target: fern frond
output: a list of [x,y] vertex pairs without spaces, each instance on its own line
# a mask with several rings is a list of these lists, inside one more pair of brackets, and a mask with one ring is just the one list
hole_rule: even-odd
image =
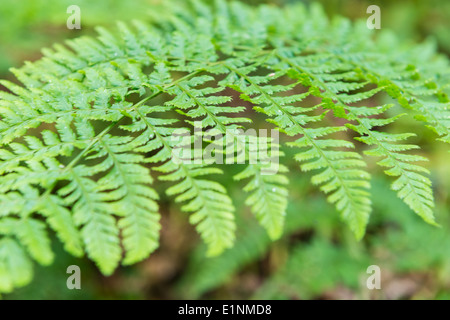
[[[180,112],[190,118],[195,119],[201,118],[200,126],[209,130],[209,135],[215,132],[224,136],[213,144],[226,150],[229,139],[236,143],[237,158],[243,153],[242,161],[249,164],[243,172],[235,176],[236,181],[246,178],[252,178],[251,182],[243,189],[247,192],[253,192],[247,199],[246,205],[251,206],[253,212],[261,223],[268,231],[270,236],[274,239],[280,238],[283,228],[284,218],[287,205],[287,190],[282,186],[288,183],[287,178],[280,173],[271,177],[264,177],[264,170],[271,170],[264,163],[270,162],[270,157],[280,157],[279,153],[264,157],[268,150],[277,147],[269,140],[263,141],[263,138],[254,139],[240,136],[239,124],[252,121],[250,119],[239,117],[231,117],[227,115],[244,111],[244,107],[230,106],[218,106],[227,103],[231,100],[228,96],[217,95],[224,90],[224,83],[219,83],[218,88],[210,87],[203,89],[194,89],[215,79],[210,76],[195,76],[185,82],[177,84],[165,92],[174,96],[173,100],[166,102],[167,105],[178,108]],[[205,70],[214,74],[221,74],[228,71],[221,63],[205,66]],[[281,166],[278,172],[286,172],[286,168]],[[256,163],[252,163],[252,159],[257,159]],[[232,156],[234,164],[235,157]]]
[[31,281],[33,273],[32,268],[32,264],[22,247],[13,239],[9,237],[2,237],[0,240],[0,292],[11,292],[16,287],[20,287],[26,285]]
[[[315,175],[312,181],[316,184],[324,184],[321,188],[325,193],[331,193],[328,199],[331,203],[335,203],[343,218],[348,222],[358,238],[363,236],[370,211],[370,204],[369,193],[363,189],[369,189],[369,174],[360,168],[366,165],[361,159],[360,155],[354,152],[341,150],[336,151],[329,148],[334,147],[354,148],[353,144],[342,140],[318,139],[330,134],[341,131],[346,129],[337,127],[311,128],[306,127],[307,123],[319,121],[325,116],[325,112],[318,116],[310,116],[303,114],[318,109],[319,105],[312,108],[299,108],[294,106],[294,102],[300,102],[309,95],[309,93],[284,97],[274,94],[289,91],[292,86],[274,86],[266,83],[272,78],[247,75],[255,69],[251,67],[238,68],[234,66],[229,66],[231,73],[227,80],[233,79],[229,86],[244,94],[243,98],[257,105],[255,109],[271,117],[270,122],[272,122],[281,130],[292,136],[302,135],[302,137],[290,145],[308,149],[296,155],[296,160],[306,163],[301,166],[304,171],[317,170],[322,170],[319,174]],[[274,77],[280,77],[284,73],[280,73]]]
[[151,163],[165,163],[153,169],[165,174],[159,179],[169,181],[181,181],[165,191],[169,195],[178,195],[175,200],[179,202],[189,201],[181,209],[192,213],[190,220],[192,224],[198,224],[197,228],[205,241],[209,246],[209,254],[214,255],[233,245],[235,227],[233,214],[234,208],[229,197],[227,196],[225,188],[216,182],[198,178],[213,173],[222,173],[217,169],[208,168],[205,164],[196,165],[192,164],[185,164],[182,159],[175,159],[178,155],[174,148],[179,143],[171,136],[181,128],[168,127],[164,124],[174,122],[148,117],[149,113],[163,109],[162,107],[144,107],[130,111],[130,115],[136,120],[133,124],[120,126],[122,129],[133,131],[142,131],[141,137],[145,136],[148,141],[145,145],[136,150],[147,153],[157,150],[155,154],[147,158],[144,162]]
[[[311,59],[301,57],[288,60],[282,55],[277,56],[295,70],[289,73],[293,78],[297,79],[306,85],[312,85],[314,95],[322,98],[325,103],[325,107],[333,110],[335,116],[351,121],[357,121],[357,126],[348,122],[347,126],[365,137],[355,138],[369,145],[376,145],[377,149],[371,152],[364,152],[369,155],[388,157],[377,164],[393,168],[384,172],[389,175],[400,177],[392,184],[392,188],[407,205],[427,222],[434,224],[432,209],[434,201],[431,186],[431,181],[419,173],[429,173],[426,169],[416,165],[409,164],[408,162],[428,160],[422,156],[404,155],[398,152],[419,148],[413,145],[389,145],[390,142],[398,142],[414,135],[412,134],[391,134],[376,131],[372,128],[383,126],[396,121],[397,117],[385,119],[372,119],[366,117],[383,114],[390,106],[377,108],[357,107],[351,106],[352,103],[363,101],[372,97],[382,89],[381,87],[353,93],[347,93],[359,89],[363,89],[367,83],[357,82],[358,78],[356,74],[348,78],[352,71],[347,64],[332,63],[332,71],[336,73],[331,77],[327,75],[323,76],[322,68],[330,70],[326,63],[329,63],[329,57],[325,57],[319,68],[317,56]],[[337,81],[344,79],[349,80],[343,85],[336,85]]]
[[[303,171],[315,171],[311,181],[325,193],[358,238],[363,236],[371,212],[370,179],[362,153],[383,158],[378,164],[387,168],[386,174],[397,177],[391,186],[409,207],[428,222],[434,224],[433,209],[434,202],[428,170],[416,163],[426,158],[408,153],[417,147],[404,141],[413,135],[409,132],[391,133],[387,131],[400,117],[387,114],[388,107],[378,103],[379,95],[390,95],[410,114],[423,121],[445,142],[450,142],[450,108],[446,80],[450,74],[447,60],[441,58],[421,64],[416,52],[397,50],[395,45],[383,46],[383,37],[373,40],[369,30],[339,18],[330,22],[319,6],[294,5],[285,9],[263,6],[252,8],[241,3],[216,0],[214,6],[198,1],[189,1],[155,18],[154,23],[118,24],[118,34],[99,27],[97,38],[83,37],[43,50],[44,58],[11,71],[22,84],[0,81],[7,90],[0,93],[0,291],[8,291],[29,281],[31,276],[30,257],[42,264],[49,264],[53,260],[47,225],[56,233],[67,251],[77,256],[88,255],[104,274],[111,274],[119,264],[130,264],[146,259],[159,245],[160,217],[152,172],[158,172],[158,179],[173,183],[165,192],[180,203],[208,247],[208,255],[217,255],[234,245],[236,226],[235,209],[226,189],[217,179],[227,172],[213,163],[213,159],[199,159],[209,151],[215,156],[225,156],[244,168],[233,178],[245,181],[246,203],[272,240],[279,238],[283,231],[288,200],[288,169],[285,164],[270,161],[284,157],[283,147],[287,145],[299,149],[295,156]],[[253,117],[260,112],[283,136],[293,140],[287,143],[270,137],[250,137],[243,132],[260,124]],[[356,139],[374,148],[367,151],[356,149],[348,128],[360,135]],[[236,104],[236,92],[252,109]],[[17,260],[17,270],[10,267]]]
[[387,175],[399,177],[392,185],[392,189],[396,191],[401,199],[414,211],[426,221],[431,224],[435,224],[432,210],[434,203],[433,193],[431,187],[431,181],[423,175],[430,173],[427,169],[410,162],[427,161],[426,158],[416,155],[412,155],[401,153],[402,152],[420,148],[418,146],[409,144],[395,144],[392,142],[399,142],[415,135],[413,134],[394,134],[390,133],[373,131],[372,127],[380,127],[392,123],[401,115],[386,119],[366,118],[364,117],[382,114],[393,105],[388,105],[383,107],[374,108],[354,107],[349,109],[353,115],[357,116],[359,124],[356,126],[349,124],[347,125],[363,136],[355,138],[367,144],[376,146],[376,148],[364,152],[369,155],[385,158],[377,163],[384,167],[388,167],[391,169],[384,171]]

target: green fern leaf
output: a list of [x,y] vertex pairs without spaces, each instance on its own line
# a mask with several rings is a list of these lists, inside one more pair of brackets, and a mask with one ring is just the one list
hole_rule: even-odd
[[[207,246],[207,255],[218,255],[235,245],[236,216],[245,215],[244,209],[236,208],[221,180],[231,164],[239,166],[234,183],[243,183],[247,205],[273,241],[282,236],[288,203],[289,173],[284,149],[287,145],[296,149],[295,157],[305,175],[312,171],[311,181],[324,192],[358,239],[364,235],[371,211],[370,176],[364,155],[383,158],[377,162],[388,175],[395,177],[391,187],[407,205],[427,222],[434,224],[432,182],[424,165],[418,165],[427,158],[413,152],[420,147],[404,141],[414,135],[406,131],[393,133],[389,131],[402,115],[391,115],[390,106],[378,101],[388,96],[405,109],[406,116],[414,117],[433,130],[441,141],[450,143],[450,104],[448,96],[448,60],[435,57],[434,51],[427,49],[427,62],[419,59],[420,45],[414,50],[404,50],[390,43],[387,50],[384,36],[376,37],[363,25],[339,18],[330,22],[319,6],[293,5],[286,9],[263,6],[255,8],[236,2],[218,0],[212,5],[199,1],[189,1],[153,17],[154,22],[118,23],[118,33],[98,28],[98,38],[80,37],[44,50],[42,59],[11,70],[21,84],[5,80],[0,82],[7,90],[0,93],[0,292],[8,292],[29,282],[32,276],[31,258],[44,266],[53,261],[49,230],[55,232],[67,251],[79,257],[86,253],[105,275],[111,275],[120,263],[127,265],[144,260],[159,247],[160,217],[158,202],[161,187],[155,180],[171,184],[165,191],[186,213]],[[252,136],[245,131],[268,128],[281,136]],[[351,139],[356,134],[356,139],[373,148],[366,151]],[[222,168],[215,160],[227,158]],[[267,123],[262,125],[258,117],[262,113]]]

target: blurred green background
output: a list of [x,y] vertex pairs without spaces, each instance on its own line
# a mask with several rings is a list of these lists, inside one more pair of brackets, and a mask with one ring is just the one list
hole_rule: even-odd
[[[251,298],[280,299],[450,299],[450,200],[448,192],[450,185],[450,170],[448,149],[444,144],[436,142],[433,134],[417,127],[418,142],[427,151],[435,190],[437,219],[443,228],[437,228],[426,224],[403,204],[389,188],[389,182],[377,168],[370,168],[375,172],[372,191],[374,207],[366,237],[358,243],[339,219],[334,207],[326,203],[325,198],[309,181],[310,175],[301,173],[289,154],[284,158],[291,171],[290,199],[285,236],[273,244],[248,212],[238,212],[239,225],[237,246],[216,258],[204,258],[204,248],[187,218],[169,198],[161,199],[162,225],[161,246],[148,260],[131,267],[119,268],[112,277],[103,277],[90,260],[73,258],[63,251],[57,240],[53,244],[58,257],[51,267],[36,266],[34,279],[31,284],[3,297],[7,299],[198,299],[247,299]],[[0,4],[0,78],[12,78],[7,68],[20,66],[25,60],[36,60],[41,56],[40,48],[84,34],[94,34],[94,26],[113,26],[117,20],[147,19],[164,5],[176,5],[177,0],[103,0],[99,1],[77,0],[3,0]],[[402,38],[417,41],[432,39],[441,53],[450,55],[450,0],[408,1],[320,0],[329,16],[340,14],[352,19],[367,18],[366,9],[372,3],[381,7],[382,29],[389,28]],[[73,264],[80,265],[82,272],[82,290],[67,290],[66,285],[66,267]],[[367,269],[368,265],[379,265],[382,271],[382,290],[370,290],[366,289]],[[66,29],[67,7],[74,4],[81,7],[81,30]],[[235,187],[229,191],[237,208],[245,208],[240,187],[231,181],[231,174],[222,178],[225,185]],[[247,0],[252,4],[267,3],[282,5],[295,0],[279,0],[265,1]],[[404,123],[411,128],[414,124]]]

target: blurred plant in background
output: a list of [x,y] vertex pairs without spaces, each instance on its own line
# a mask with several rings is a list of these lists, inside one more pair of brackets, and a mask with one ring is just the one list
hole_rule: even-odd
[[[60,248],[55,248],[57,259],[51,267],[38,267],[33,283],[4,297],[8,299],[73,299],[132,298],[141,299],[212,298],[233,299],[262,298],[266,299],[355,298],[363,299],[450,298],[450,225],[448,192],[450,185],[450,171],[448,150],[435,143],[430,133],[417,128],[421,144],[433,149],[434,180],[441,182],[435,186],[437,220],[443,227],[436,228],[426,224],[409,210],[389,189],[387,180],[380,174],[376,179],[372,188],[374,209],[366,236],[361,242],[356,242],[345,226],[341,224],[334,210],[309,182],[309,176],[302,174],[294,162],[288,164],[292,169],[290,199],[284,237],[273,244],[261,227],[243,218],[238,224],[240,241],[232,248],[219,257],[205,258],[205,246],[200,244],[186,219],[168,199],[164,198],[160,202],[164,213],[160,249],[149,259],[133,267],[121,268],[111,277],[104,278],[90,261],[77,259],[68,255]],[[0,78],[10,77],[7,68],[21,65],[23,60],[34,60],[40,58],[40,49],[52,43],[86,34],[92,34],[95,25],[114,25],[117,20],[150,19],[154,14],[164,13],[164,6],[176,5],[177,0],[90,1],[84,0],[23,0],[19,1],[7,0],[0,3]],[[431,37],[443,54],[450,54],[450,2],[446,0],[418,1],[378,1],[382,15],[382,28],[390,28],[398,35],[412,41],[422,41]],[[329,16],[340,14],[353,19],[367,17],[366,8],[373,2],[350,0],[320,0]],[[77,263],[82,268],[82,290],[67,290],[65,286],[67,277],[66,266]],[[374,263],[382,268],[382,290],[369,291],[366,287],[367,267]],[[82,27],[80,31],[66,29],[67,7],[73,4],[80,6],[82,15]],[[245,200],[240,190],[230,190],[230,194],[239,208]],[[250,4],[269,3],[280,6],[295,0],[256,1],[248,0]]]
[[[91,1],[87,0],[3,0],[0,9],[0,73],[5,73],[10,66],[18,66],[26,59],[34,59],[38,57],[40,48],[60,40],[79,36],[81,34],[92,33],[94,27],[98,25],[106,26],[115,24],[117,20],[128,21],[132,19],[146,18],[166,5],[176,5],[178,0],[130,0],[126,1],[110,0]],[[450,37],[448,31],[450,27],[450,2],[446,0],[402,0],[398,1],[380,0],[375,2],[367,0],[318,0],[324,7],[326,12],[331,16],[339,14],[353,19],[357,18],[366,17],[366,10],[369,5],[376,4],[380,6],[382,11],[382,28],[391,28],[399,35],[412,40],[419,41],[431,36],[436,40],[439,47],[445,53],[450,54]],[[66,10],[69,5],[78,5],[82,10],[82,31],[75,31],[66,29],[66,20],[68,16]],[[255,4],[268,3],[278,5],[297,2],[310,3],[314,0],[245,0],[246,3]]]
[[[158,0],[132,0],[128,1],[108,0],[95,1],[83,0],[3,0],[0,6],[0,37],[1,41],[0,50],[0,73],[5,73],[9,67],[22,65],[23,60],[40,58],[39,52],[41,48],[66,39],[77,37],[83,34],[92,34],[94,26],[101,25],[113,25],[119,20],[127,21],[148,16],[155,3],[162,2]],[[81,7],[82,25],[82,30],[69,30],[66,26],[66,21],[69,16],[66,11],[71,4]]]
[[[60,40],[76,37],[82,34],[93,32],[93,27],[100,25],[106,26],[115,24],[117,20],[128,21],[132,19],[146,18],[166,5],[176,5],[178,0],[130,0],[126,1],[110,0],[91,1],[87,0],[3,0],[0,6],[0,73],[5,73],[10,66],[20,66],[23,60],[39,58],[39,49]],[[450,2],[446,0],[402,0],[398,1],[380,0],[375,2],[367,0],[318,0],[324,7],[326,12],[331,16],[339,14],[353,19],[357,18],[366,17],[366,10],[369,5],[376,4],[380,6],[382,11],[382,28],[391,28],[399,35],[412,40],[419,41],[431,36],[436,40],[439,47],[445,53],[450,54],[450,37],[448,31],[450,27]],[[66,25],[67,15],[66,10],[69,5],[78,5],[82,10],[82,31],[67,30]],[[245,0],[246,3],[255,4],[268,3],[278,5],[297,2],[310,3],[314,0]]]

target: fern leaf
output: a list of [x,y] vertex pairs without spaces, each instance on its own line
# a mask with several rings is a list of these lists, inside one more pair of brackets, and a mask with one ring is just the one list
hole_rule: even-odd
[[30,261],[22,247],[13,239],[8,237],[4,237],[0,239],[0,292],[11,292],[16,287],[24,286],[30,282],[33,274],[31,261]]
[[[411,135],[405,134],[395,135],[372,130],[373,127],[383,126],[395,121],[397,117],[386,119],[376,119],[364,118],[370,115],[379,115],[390,107],[369,108],[365,107],[351,107],[350,103],[366,100],[381,90],[380,87],[352,94],[342,93],[342,87],[335,87],[335,79],[322,78],[322,71],[312,71],[311,67],[304,67],[299,61],[306,62],[304,58],[287,60],[283,55],[277,56],[295,70],[289,74],[307,85],[316,86],[317,90],[313,91],[316,96],[323,98],[326,102],[326,107],[332,109],[337,117],[357,121],[358,125],[347,124],[359,134],[368,136],[357,139],[365,143],[378,146],[376,150],[365,154],[388,157],[377,164],[394,168],[385,172],[389,175],[400,176],[392,185],[392,188],[407,205],[429,223],[434,224],[432,208],[434,203],[430,180],[419,173],[428,171],[416,165],[404,164],[406,162],[427,160],[422,157],[404,155],[398,152],[417,148],[416,146],[400,145],[388,145],[389,142],[401,141]],[[346,64],[333,63],[333,71],[348,72]],[[353,82],[356,88],[357,82]],[[315,68],[315,59],[313,64]]]
[[[143,130],[142,135],[147,137],[151,141],[137,150],[141,152],[150,152],[158,149],[158,152],[144,161],[151,163],[165,162],[165,163],[154,169],[167,174],[160,177],[160,179],[171,181],[182,180],[165,192],[169,195],[177,195],[176,202],[189,201],[181,208],[185,211],[193,213],[190,219],[191,223],[198,224],[197,228],[204,240],[209,246],[209,255],[217,255],[233,244],[235,227],[233,214],[234,208],[223,186],[215,182],[198,178],[211,173],[205,165],[184,164],[182,160],[166,162],[177,153],[173,149],[177,142],[171,135],[178,129],[165,126],[165,122],[148,116],[154,109],[148,107],[141,110],[135,109],[129,113],[136,119],[136,123],[130,126],[121,126],[127,130]],[[221,173],[216,169],[213,173]]]
[[[271,79],[248,76],[253,68],[245,67],[240,70],[233,66],[229,66],[230,70],[237,78],[230,86],[244,94],[246,99],[258,105],[264,104],[265,106],[256,109],[271,117],[271,121],[281,130],[292,136],[299,135],[304,136],[291,145],[302,148],[307,148],[306,151],[296,155],[296,160],[306,163],[301,166],[304,171],[315,170],[323,170],[312,178],[315,184],[324,184],[320,189],[326,193],[331,193],[328,199],[331,203],[335,203],[337,208],[341,213],[343,219],[349,223],[350,227],[359,239],[363,236],[370,211],[370,204],[369,193],[363,189],[369,189],[369,175],[361,169],[365,164],[358,153],[347,151],[337,151],[329,150],[333,145],[332,140],[317,139],[335,132],[341,131],[346,128],[308,128],[304,126],[310,122],[319,121],[325,114],[318,116],[306,116],[304,112],[312,111],[311,108],[297,108],[293,106],[293,102],[302,101],[308,94],[286,97],[275,96],[275,93],[287,91],[291,87],[274,86],[263,84]],[[353,148],[352,144],[338,139],[335,145]],[[283,74],[279,72],[278,77]]]
[[[31,279],[30,257],[42,264],[50,264],[53,258],[48,231],[53,230],[69,252],[76,256],[88,255],[107,276],[120,264],[130,265],[146,258],[159,246],[158,184],[153,185],[153,173],[157,171],[158,179],[173,184],[166,190],[189,216],[207,247],[208,255],[217,255],[234,245],[236,225],[235,209],[227,189],[217,180],[229,171],[214,164],[215,157],[226,157],[239,166],[244,161],[243,169],[233,177],[238,181],[245,180],[246,204],[273,240],[282,236],[288,200],[288,166],[271,160],[284,159],[284,145],[296,148],[295,158],[303,171],[314,171],[311,181],[325,193],[358,238],[364,235],[371,210],[370,179],[362,154],[383,158],[378,163],[387,174],[395,177],[392,187],[408,206],[426,221],[434,224],[432,187],[427,168],[417,163],[427,160],[413,152],[418,146],[404,142],[413,135],[406,131],[394,134],[387,131],[398,122],[400,115],[391,116],[387,107],[379,104],[379,95],[389,95],[410,114],[436,132],[442,142],[450,142],[450,107],[448,95],[448,61],[428,50],[426,62],[419,60],[420,45],[410,52],[394,45],[387,50],[382,37],[374,40],[368,29],[345,19],[329,20],[320,6],[291,5],[287,10],[264,6],[256,9],[238,2],[216,0],[214,5],[195,0],[167,8],[167,13],[152,16],[154,23],[119,23],[117,33],[98,27],[99,37],[81,37],[44,50],[42,59],[11,70],[21,84],[5,80],[0,82],[6,89],[0,95],[0,292],[9,291]],[[258,112],[282,135],[281,142],[273,137],[253,137],[242,133],[259,125]],[[360,141],[374,148],[360,151],[349,136],[356,132]],[[201,159],[209,151],[213,159]],[[238,94],[244,103],[236,103]]]

